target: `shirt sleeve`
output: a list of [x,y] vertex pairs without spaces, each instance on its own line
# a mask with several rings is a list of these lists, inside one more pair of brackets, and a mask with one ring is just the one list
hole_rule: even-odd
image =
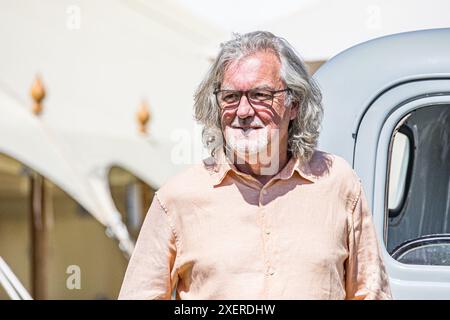
[[364,191],[360,182],[358,194],[354,202],[354,208],[350,220],[349,239],[348,243],[349,247],[349,256],[346,262],[346,299],[352,299],[361,300],[365,299],[370,300],[383,300],[392,299],[388,277],[383,261],[371,214]]
[[176,284],[176,273],[174,266],[176,255],[176,240],[175,235],[169,221],[169,217],[155,194],[151,205],[145,218],[132,255],[127,268],[118,299],[123,300],[166,299],[170,299],[172,291]]

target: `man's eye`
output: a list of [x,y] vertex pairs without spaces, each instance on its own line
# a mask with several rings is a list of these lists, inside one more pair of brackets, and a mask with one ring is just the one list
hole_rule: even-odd
[[256,92],[252,92],[250,96],[252,100],[264,101],[269,100],[272,98],[272,94],[270,92],[264,91],[254,91]]
[[227,103],[231,103],[236,102],[239,100],[240,95],[237,93],[226,93],[222,96],[222,100]]

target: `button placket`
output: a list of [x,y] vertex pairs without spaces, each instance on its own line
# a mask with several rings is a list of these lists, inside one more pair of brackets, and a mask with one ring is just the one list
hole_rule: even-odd
[[[265,270],[264,272],[266,276],[271,276],[275,273],[274,269],[272,265],[271,252],[271,240],[270,236],[271,232],[268,222],[270,220],[269,217],[266,212],[265,207],[261,207],[261,216],[262,222],[261,227],[261,231],[263,238],[264,256]],[[263,191],[261,191],[261,194],[263,194]]]
[[273,258],[272,245],[272,241],[273,239],[271,238],[269,229],[266,224],[264,231],[264,235],[266,244],[266,255],[267,259],[266,260],[266,275],[269,276],[273,275],[274,271],[273,266]]

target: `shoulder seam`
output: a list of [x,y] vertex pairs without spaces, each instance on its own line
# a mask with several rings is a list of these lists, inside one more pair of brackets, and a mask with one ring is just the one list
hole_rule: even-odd
[[352,206],[351,210],[352,214],[353,215],[356,208],[357,204],[359,201],[361,194],[361,183],[360,179],[357,179],[357,185],[358,187],[356,196],[353,200],[352,202]]

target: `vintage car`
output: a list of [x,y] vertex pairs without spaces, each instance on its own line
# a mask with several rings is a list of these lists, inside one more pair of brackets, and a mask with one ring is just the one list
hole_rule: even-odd
[[357,45],[339,54],[324,64],[314,75],[323,92],[324,118],[319,148],[344,157],[352,166],[361,179],[367,195],[395,299],[450,299],[450,29],[433,29],[386,36]]

